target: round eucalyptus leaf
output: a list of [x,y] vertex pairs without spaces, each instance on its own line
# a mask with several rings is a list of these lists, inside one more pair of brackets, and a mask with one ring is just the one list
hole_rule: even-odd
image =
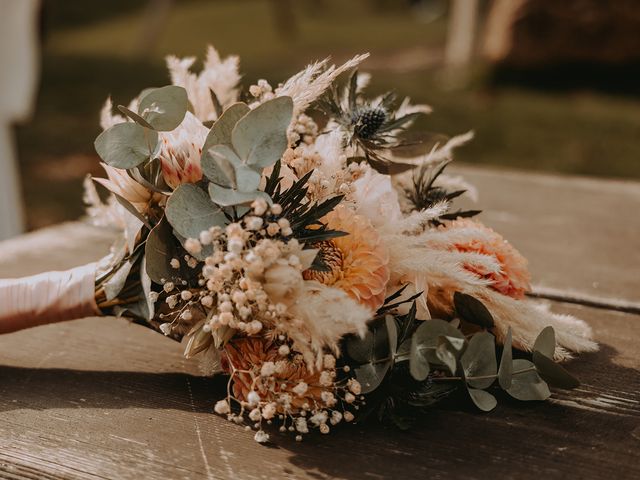
[[94,144],[96,151],[102,160],[110,166],[122,169],[130,169],[136,167],[145,161],[149,159],[158,142],[158,136],[157,132],[144,128],[136,123],[128,122],[114,125],[100,134],[95,141]]
[[228,145],[216,145],[203,152],[201,163],[202,170],[205,176],[212,182],[218,185],[229,188],[236,188],[236,178],[234,164],[236,158],[240,164],[241,162],[233,150]]
[[250,109],[246,104],[239,102],[229,106],[215,122],[206,138],[203,148],[203,154],[212,147],[219,145],[232,145],[231,135],[234,127],[240,119],[249,113]]
[[158,131],[169,131],[173,130],[181,124],[188,109],[189,102],[185,88],[173,85],[152,89],[143,95],[140,100],[138,110],[139,115],[142,117]]
[[454,304],[457,315],[463,320],[480,326],[484,328],[489,329],[493,327],[495,323],[491,314],[484,304],[479,300],[472,296],[461,292],[454,292]]
[[494,409],[497,405],[497,400],[493,395],[486,391],[477,389],[469,388],[468,391],[470,397],[475,405],[481,410],[485,412],[488,412]]
[[441,365],[441,361],[436,357],[435,350],[440,336],[447,336],[464,340],[464,336],[462,332],[447,322],[439,319],[424,320],[416,330],[413,335],[418,343],[424,349],[427,360],[431,363]]
[[513,370],[512,353],[512,334],[510,326],[505,338],[498,373],[498,379],[500,387],[505,390],[511,387]]
[[469,377],[479,377],[496,375],[497,371],[497,366],[495,344],[494,336],[486,332],[478,332],[470,340],[467,349],[461,358],[461,362],[468,384],[475,388],[483,389],[488,387],[494,382],[494,378],[490,378],[470,379]]
[[385,315],[385,324],[389,341],[389,345],[390,355],[394,355],[397,351],[398,345],[398,331],[396,321],[392,315]]
[[172,193],[167,202],[165,213],[167,219],[173,228],[182,236],[186,238],[199,238],[200,233],[214,226],[223,226],[227,223],[226,218],[221,209],[216,205],[212,201],[205,191],[193,184],[182,184]]
[[[521,359],[517,359],[513,361],[514,374],[512,377],[512,382],[511,387],[506,390],[509,395],[519,400],[525,401],[542,400],[546,400],[551,394],[547,384],[539,375],[535,369],[534,364],[527,360]],[[529,370],[524,373],[517,373],[524,370]]]
[[540,332],[534,343],[533,350],[538,352],[547,357],[553,359],[556,347],[555,332],[552,326],[547,326]]
[[232,143],[235,150],[246,165],[264,168],[274,164],[282,155],[288,146],[287,130],[292,118],[293,102],[290,97],[278,97],[262,104],[249,112],[237,122],[232,132]]
[[438,340],[438,344],[436,348],[435,353],[437,357],[449,370],[452,375],[457,371],[457,365],[456,350],[447,339],[447,337],[441,336]]
[[361,384],[361,392],[364,394],[370,393],[379,387],[384,380],[385,377],[391,366],[391,361],[379,363],[368,363],[360,366],[354,369],[354,373],[357,381]]
[[424,344],[420,344],[417,336],[413,335],[410,342],[409,363],[409,370],[411,375],[415,380],[420,381],[425,380],[430,372],[430,368],[427,356],[428,348]]
[[132,120],[145,128],[154,129],[154,127],[150,124],[143,118],[141,116],[122,105],[118,105],[117,108],[120,112],[127,116]]
[[272,203],[271,198],[265,193],[260,191],[246,192],[241,192],[237,190],[222,187],[213,183],[209,183],[209,194],[214,203],[223,207],[241,205],[248,205],[258,198],[262,198],[270,204]]
[[533,362],[539,375],[550,385],[558,388],[569,389],[577,388],[580,384],[579,380],[572,375],[564,368],[545,355],[537,351],[533,351]]

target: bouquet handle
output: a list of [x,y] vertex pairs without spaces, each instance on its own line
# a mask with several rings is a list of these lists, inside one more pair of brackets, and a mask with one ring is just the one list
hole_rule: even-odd
[[102,315],[95,301],[95,286],[96,264],[92,263],[64,271],[48,272],[28,277],[13,279],[0,279],[0,334],[8,333],[32,327],[92,316]]

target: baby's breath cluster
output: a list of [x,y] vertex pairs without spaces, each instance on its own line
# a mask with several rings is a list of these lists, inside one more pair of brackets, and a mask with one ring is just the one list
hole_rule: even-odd
[[[263,430],[264,424],[270,425],[276,420],[281,432],[293,432],[298,440],[315,427],[323,434],[330,433],[331,427],[343,421],[350,422],[355,418],[351,410],[357,410],[362,400],[360,384],[354,379],[347,379],[344,372],[349,371],[349,367],[337,368],[335,355],[325,353],[320,369],[310,370],[303,356],[293,350],[282,335],[272,340],[266,337],[256,338],[236,338],[228,343],[224,350],[224,365],[230,375],[230,379],[227,398],[216,403],[214,411],[237,423],[244,423],[248,417],[250,426],[257,430],[255,438],[258,442],[267,442],[270,436]],[[339,372],[344,378],[339,379]]]

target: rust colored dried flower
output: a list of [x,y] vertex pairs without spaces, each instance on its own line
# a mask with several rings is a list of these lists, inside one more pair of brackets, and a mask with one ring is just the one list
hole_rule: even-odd
[[[334,388],[333,383],[325,386],[320,385],[323,371],[310,371],[305,361],[298,355],[283,357],[279,352],[280,345],[268,338],[256,337],[241,337],[232,339],[225,347],[222,362],[223,368],[233,376],[233,396],[241,402],[248,402],[250,393],[255,391],[259,394],[261,402],[276,403],[279,412],[293,413],[303,409],[311,409],[316,405],[324,406],[323,392],[333,392]],[[324,370],[333,378],[335,370]],[[299,388],[302,382],[308,387],[304,389]]]
[[456,242],[453,246],[457,251],[478,253],[494,257],[502,268],[499,273],[483,271],[478,265],[465,265],[466,269],[478,275],[491,281],[491,288],[505,295],[518,299],[523,298],[525,294],[530,288],[530,274],[527,268],[527,260],[508,242],[500,235],[488,227],[477,221],[469,219],[458,219],[444,226],[445,230],[468,228],[479,230],[482,234],[476,238],[463,243]]

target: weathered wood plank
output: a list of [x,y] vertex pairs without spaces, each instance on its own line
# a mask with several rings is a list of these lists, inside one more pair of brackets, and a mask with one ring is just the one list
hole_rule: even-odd
[[[225,394],[221,380],[201,377],[197,364],[183,359],[180,345],[146,329],[116,319],[87,319],[0,336],[0,479],[201,478],[486,478],[491,475],[501,478],[640,478],[640,317],[575,306],[554,305],[555,309],[578,315],[590,323],[603,346],[601,352],[582,356],[568,366],[584,382],[578,391],[555,391],[550,403],[522,404],[503,397],[497,410],[489,414],[476,413],[464,398],[428,413],[409,434],[376,423],[335,429],[330,436],[310,435],[302,444],[274,432],[277,442],[273,448],[258,447],[249,433],[211,413],[214,401]],[[638,208],[637,184],[547,181],[547,177],[506,175],[463,169],[481,188],[485,218],[531,258],[534,274],[545,284],[637,299],[637,249],[629,247],[638,230],[638,217],[606,218],[624,204]],[[107,250],[103,232],[73,224],[0,245],[0,276],[15,276],[94,260]],[[599,190],[603,208],[590,208]],[[613,238],[621,238],[620,248],[611,248]],[[591,284],[596,276],[601,284],[596,290]]]

